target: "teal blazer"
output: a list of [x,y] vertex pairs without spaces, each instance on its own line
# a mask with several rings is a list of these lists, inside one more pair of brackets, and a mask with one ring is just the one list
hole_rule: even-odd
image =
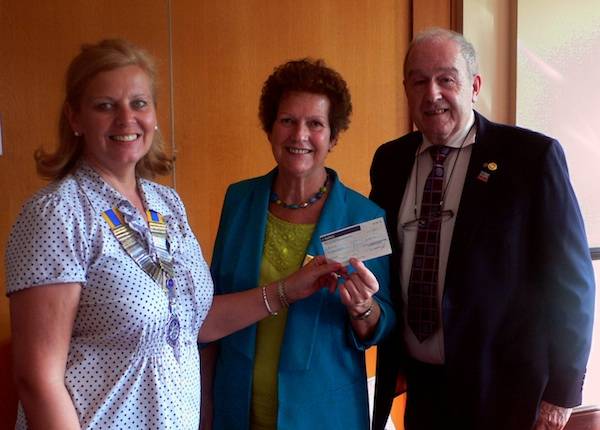
[[[365,262],[378,279],[380,288],[375,297],[381,308],[381,315],[373,337],[367,342],[361,342],[352,331],[347,312],[341,301],[337,291],[333,294],[323,290],[290,306],[282,345],[278,374],[278,430],[317,428],[352,430],[363,430],[369,428],[367,388],[364,350],[383,339],[391,330],[396,320],[389,293],[389,260],[387,256]],[[226,195],[211,264],[216,295],[246,290],[258,287],[260,265],[262,259],[270,191],[276,173],[276,168],[267,175],[230,185]],[[256,324],[220,340],[214,384],[214,428],[220,430],[247,429],[249,425],[256,332]],[[318,236],[353,224],[384,216],[384,211],[363,196],[347,188],[341,183],[333,170],[327,169],[333,183],[306,253],[315,256],[324,253]]]

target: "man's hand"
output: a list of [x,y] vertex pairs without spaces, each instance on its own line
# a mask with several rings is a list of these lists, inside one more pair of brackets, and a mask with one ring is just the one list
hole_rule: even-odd
[[539,414],[533,430],[562,430],[566,425],[572,412],[572,408],[567,408],[556,406],[542,400],[540,407]]

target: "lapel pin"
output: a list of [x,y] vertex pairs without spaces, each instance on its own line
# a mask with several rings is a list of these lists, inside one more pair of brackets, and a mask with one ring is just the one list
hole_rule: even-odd
[[483,164],[483,170],[480,171],[477,177],[477,179],[485,183],[487,183],[489,179],[491,172],[497,171],[498,167],[498,166],[495,162],[491,161]]
[[487,166],[484,165],[485,168],[486,166],[488,170],[492,172],[497,170],[498,167],[496,163],[494,162],[489,162],[488,161]]
[[477,179],[485,183],[487,183],[488,179],[489,179],[490,173],[486,172],[482,170],[477,177]]

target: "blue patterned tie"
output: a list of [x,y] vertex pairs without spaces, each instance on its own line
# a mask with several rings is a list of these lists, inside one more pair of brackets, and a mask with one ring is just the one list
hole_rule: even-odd
[[423,192],[421,208],[408,291],[408,310],[407,314],[408,324],[418,340],[422,342],[432,335],[438,328],[439,315],[437,293],[439,258],[440,234],[442,218],[441,213],[441,201],[443,193],[444,177],[444,162],[451,149],[450,147],[436,145],[429,149],[433,162],[432,170],[427,178]]

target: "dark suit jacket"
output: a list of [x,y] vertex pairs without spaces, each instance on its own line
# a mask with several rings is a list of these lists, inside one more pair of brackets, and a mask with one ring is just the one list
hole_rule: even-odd
[[[476,113],[477,138],[474,144],[457,215],[448,261],[442,304],[446,366],[452,394],[448,400],[453,422],[448,423],[448,428],[517,430],[532,428],[540,400],[567,407],[579,405],[591,340],[594,299],[594,284],[592,267],[581,215],[569,179],[563,152],[557,141],[529,130],[492,123]],[[389,230],[395,253],[392,265],[392,295],[401,310],[399,271],[400,253],[396,233],[399,206],[413,165],[415,152],[422,139],[421,133],[415,132],[383,145],[376,152],[371,169],[372,199],[386,210]],[[379,347],[374,422],[374,430],[382,429],[393,399],[396,376],[402,370],[403,352],[401,330],[398,326],[398,331]],[[496,163],[497,169],[492,171],[485,167],[489,161]],[[479,179],[482,171],[490,175],[486,181]]]

